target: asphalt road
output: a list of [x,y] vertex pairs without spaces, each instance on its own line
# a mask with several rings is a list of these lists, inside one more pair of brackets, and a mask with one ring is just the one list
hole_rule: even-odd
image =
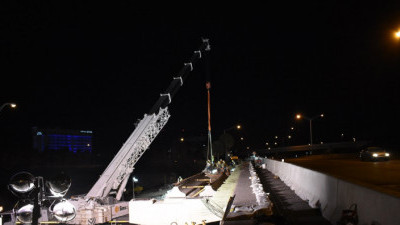
[[385,193],[398,197],[400,197],[400,160],[394,159],[388,161],[368,162],[364,162],[359,159],[357,154],[336,154],[334,155],[315,155],[306,157],[290,159],[285,159],[285,161],[296,165],[317,171],[354,183]]

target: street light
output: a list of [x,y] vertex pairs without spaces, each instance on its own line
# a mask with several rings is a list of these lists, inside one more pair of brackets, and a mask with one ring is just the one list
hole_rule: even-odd
[[133,176],[132,179],[132,184],[133,188],[132,186],[133,195],[133,199],[135,199],[135,183],[139,182],[138,181],[138,179],[137,178]]
[[400,30],[394,33],[394,34],[397,39],[400,39]]
[[[228,136],[230,135],[226,135],[226,132],[230,130],[236,129],[237,130],[241,130],[241,128],[242,128],[240,124],[238,124],[233,126],[232,126],[223,130],[223,136]],[[230,147],[229,144],[227,147],[225,140],[224,142],[225,159],[225,160],[229,161],[229,156],[228,152],[229,148],[233,147],[233,143]],[[240,137],[240,139],[243,143],[243,137]],[[226,140],[226,137],[223,139]]]
[[8,105],[12,108],[16,108],[17,105],[14,103],[5,103],[1,105],[0,108],[0,113],[3,109],[4,108]]
[[297,119],[299,120],[303,118],[309,120],[310,132],[310,144],[311,148],[313,144],[312,135],[312,120],[319,118],[323,118],[324,116],[324,114],[322,114],[309,118],[300,114],[297,114],[296,116],[296,120]]
[[226,131],[234,129],[238,130],[242,130],[240,129],[242,128],[240,124],[224,129],[223,133],[224,133],[225,135]]

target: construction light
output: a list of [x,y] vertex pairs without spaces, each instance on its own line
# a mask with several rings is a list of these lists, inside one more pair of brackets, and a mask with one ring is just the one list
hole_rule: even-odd
[[24,201],[18,202],[18,205],[22,205],[21,207],[16,210],[16,216],[19,222],[26,224],[28,223],[32,223],[33,213],[33,209],[34,207],[33,202],[29,201],[30,200],[26,200]]
[[76,210],[74,206],[68,201],[64,199],[60,199],[62,200],[59,200],[52,205],[55,207],[50,207],[50,210],[53,214],[56,219],[61,222],[66,222],[70,221],[74,219],[76,215]]
[[62,197],[66,194],[69,189],[71,185],[71,178],[68,176],[62,173],[46,181],[46,184],[51,194],[55,197]]
[[10,180],[9,187],[14,194],[18,195],[18,193],[22,193],[22,194],[31,192],[35,187],[34,181],[35,183],[35,177],[31,174],[27,172],[22,172],[15,174]]

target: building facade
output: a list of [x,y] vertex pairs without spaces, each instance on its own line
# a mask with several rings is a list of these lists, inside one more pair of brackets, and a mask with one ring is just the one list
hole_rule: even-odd
[[75,153],[91,153],[93,145],[93,131],[89,130],[81,130],[59,129],[57,128],[55,129],[32,127],[33,143],[33,148],[38,150],[40,152],[44,152],[65,151]]

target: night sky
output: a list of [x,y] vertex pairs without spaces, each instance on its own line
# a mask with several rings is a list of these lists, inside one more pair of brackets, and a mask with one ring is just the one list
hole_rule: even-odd
[[239,123],[243,126],[242,134],[251,148],[265,148],[265,142],[276,136],[286,135],[291,126],[295,127],[296,144],[308,144],[308,122],[294,120],[294,115],[298,112],[310,117],[324,112],[326,118],[313,122],[315,141],[338,142],[342,132],[349,141],[353,136],[360,140],[371,140],[396,146],[399,133],[399,88],[400,42],[394,38],[394,32],[400,28],[400,9],[398,4],[367,2],[341,4],[335,1],[323,1],[326,3],[291,3],[221,7],[203,4],[189,7],[184,5],[161,9],[139,7],[132,1],[117,3],[20,3],[0,3],[0,70],[1,76],[0,103],[15,102],[19,107],[15,110],[6,107],[0,114],[1,140],[8,150],[31,150],[31,127],[93,130],[95,139],[95,151],[102,152],[109,151],[116,152],[134,129],[134,122],[148,112],[175,75],[200,45],[202,36],[210,39],[211,52],[199,62],[170,105],[171,117],[160,138],[179,138],[184,130],[186,136],[207,135],[207,103],[205,83],[208,79],[212,84],[211,95],[212,133],[216,140],[223,130]]

